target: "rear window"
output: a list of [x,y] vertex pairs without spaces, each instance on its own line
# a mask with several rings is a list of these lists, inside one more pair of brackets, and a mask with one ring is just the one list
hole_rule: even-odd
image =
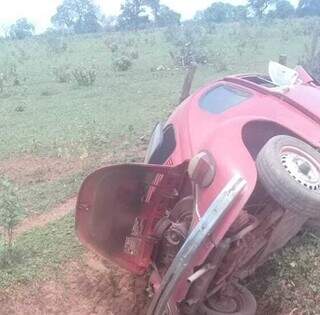
[[200,107],[205,110],[211,113],[216,114],[221,113],[233,107],[238,105],[242,102],[248,99],[251,95],[247,92],[237,88],[231,86],[225,85],[221,85],[211,90],[202,97],[200,101]]

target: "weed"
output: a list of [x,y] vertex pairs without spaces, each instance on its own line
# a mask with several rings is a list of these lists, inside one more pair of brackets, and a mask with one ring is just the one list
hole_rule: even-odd
[[23,105],[19,105],[15,107],[15,111],[18,112],[22,112],[26,109],[25,108]]
[[205,38],[206,34],[205,29],[194,24],[187,24],[181,28],[182,27],[169,28],[165,34],[167,41],[171,42],[175,47],[175,51],[170,51],[170,55],[172,60],[174,64],[178,66],[185,67],[189,66],[193,63],[206,64],[208,63],[208,52],[206,48],[205,42]]
[[127,71],[131,68],[132,64],[132,61],[126,56],[122,56],[117,58],[113,61],[113,67],[115,71],[123,71],[121,72]]
[[3,229],[3,237],[4,241],[3,248],[0,258],[1,265],[10,265],[15,258],[16,258],[16,254],[14,252],[14,245],[13,241],[15,228],[21,219],[23,211],[20,205],[19,205],[16,188],[13,185],[8,179],[2,178],[0,181],[0,225]]
[[70,215],[67,216],[42,228],[37,228],[17,238],[15,245],[17,251],[23,255],[23,259],[16,259],[11,265],[4,268],[0,268],[0,287],[6,287],[16,282],[23,283],[36,279],[50,275],[50,270],[58,268],[65,262],[74,257],[79,256],[82,252],[82,248],[76,240],[74,233],[74,218]]
[[93,85],[96,80],[96,72],[95,70],[91,68],[80,67],[75,69],[72,72],[73,77],[80,87],[81,86],[89,86]]

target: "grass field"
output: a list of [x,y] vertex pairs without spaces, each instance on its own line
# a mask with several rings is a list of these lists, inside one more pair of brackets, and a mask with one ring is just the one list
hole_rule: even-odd
[[[21,41],[0,40],[0,73],[4,73],[3,90],[0,94],[0,174],[9,177],[18,188],[20,201],[27,217],[46,212],[75,194],[84,176],[98,166],[123,161],[134,161],[142,158],[148,136],[154,124],[160,120],[164,120],[177,104],[186,70],[174,64],[169,52],[176,49],[165,30],[152,30],[135,33],[118,33],[78,36],[70,36],[63,39],[63,49],[56,51],[57,45],[50,37],[40,36]],[[305,45],[309,45],[315,19],[303,19],[250,25],[219,25],[213,31],[201,33],[201,48],[206,50],[208,62],[199,66],[194,83],[194,89],[211,80],[233,73],[266,71],[269,59],[278,59],[280,54],[287,54],[291,65],[295,65],[305,52]],[[50,268],[58,269],[60,264],[81,255],[82,250],[75,240],[72,221],[69,216],[47,226],[32,230],[16,239],[17,248],[23,248],[20,260],[10,268],[0,270],[0,287],[6,287],[17,282],[23,283],[42,278]],[[292,305],[299,308],[295,303],[290,303],[299,290],[313,292],[313,299],[319,298],[319,285],[315,282],[310,283],[307,276],[298,280],[299,286],[287,288],[280,283],[287,278],[288,256],[299,264],[302,257],[310,257],[303,262],[306,274],[313,274],[320,257],[319,242],[314,239],[304,247],[305,241],[311,237],[305,236],[301,242],[295,242],[265,268],[275,270],[267,276],[275,291],[286,296],[277,300],[278,311]],[[96,75],[95,84],[88,86],[79,86],[71,74],[76,69],[92,69]],[[115,59],[135,52],[131,67],[126,71],[116,71],[114,67]],[[259,295],[266,299],[266,306],[270,300],[270,288],[260,288],[252,281]],[[59,75],[71,76],[64,83],[59,82]],[[304,314],[320,314],[319,310]],[[117,45],[114,53],[111,45]]]

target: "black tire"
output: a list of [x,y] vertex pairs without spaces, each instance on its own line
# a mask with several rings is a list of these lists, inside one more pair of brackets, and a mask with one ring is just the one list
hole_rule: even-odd
[[[271,138],[265,145],[258,154],[256,162],[259,180],[269,195],[284,208],[295,212],[300,215],[310,218],[320,217],[320,183],[316,180],[318,171],[320,175],[320,153],[312,147],[304,142],[293,137],[281,135]],[[295,154],[298,159],[294,158]]]
[[[238,307],[234,311],[225,309],[224,311],[222,306],[215,306],[214,301],[210,303],[209,301],[205,301],[200,305],[199,314],[204,315],[256,315],[257,304],[255,299],[251,292],[246,288],[243,285],[232,283],[234,295],[229,297],[231,301],[236,301]],[[227,309],[229,307],[225,304]],[[225,301],[228,302],[228,300]]]

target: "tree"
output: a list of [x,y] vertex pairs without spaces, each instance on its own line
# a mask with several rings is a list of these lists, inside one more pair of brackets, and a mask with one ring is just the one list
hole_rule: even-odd
[[294,16],[295,12],[295,9],[291,3],[287,0],[280,0],[276,2],[276,6],[274,11],[272,11],[272,16],[278,18],[282,19],[287,18]]
[[233,10],[233,20],[236,21],[242,21],[247,19],[249,14],[248,9],[248,7],[244,5],[237,5],[239,6],[235,6]]
[[3,25],[2,23],[1,28],[4,38],[9,38],[10,36],[10,25],[4,24]]
[[[160,11],[164,9],[162,8],[166,6],[164,6],[160,5],[160,0],[145,0],[143,4],[151,8],[155,24],[157,25],[158,24],[159,14],[160,16]],[[169,9],[168,6],[167,8]]]
[[29,22],[26,18],[21,18],[16,21],[15,24],[11,25],[9,31],[9,36],[13,39],[23,39],[27,37],[31,37],[33,34],[35,30],[35,28],[33,24]]
[[58,6],[56,14],[50,19],[56,28],[65,29],[77,33],[92,33],[97,32],[101,29],[100,20],[102,16],[100,8],[94,4],[92,0],[64,0],[62,4]]
[[145,28],[149,23],[149,18],[145,10],[145,1],[143,0],[125,0],[125,3],[121,5],[121,13],[118,18],[118,26],[120,29],[129,30],[136,30]]
[[196,20],[204,22],[208,24],[214,23],[218,23],[236,21],[242,20],[246,19],[248,15],[248,11],[247,6],[234,6],[228,3],[216,2],[203,11],[197,13],[195,17]]
[[202,18],[206,23],[218,23],[230,21],[233,19],[233,10],[234,6],[229,4],[220,2],[216,2],[203,11]]
[[297,11],[296,11],[298,16],[319,16],[320,14],[320,1],[318,0],[300,0],[299,5],[298,3]]
[[182,15],[172,10],[168,7],[164,5],[161,5],[158,13],[157,20],[155,20],[156,25],[160,27],[179,25],[180,25],[181,16]]
[[262,18],[263,15],[270,5],[274,3],[277,0],[248,0],[249,4],[250,8],[251,7],[255,14],[258,18]]
[[117,23],[117,16],[103,16],[101,19],[101,24],[103,31],[108,32],[114,31]]

